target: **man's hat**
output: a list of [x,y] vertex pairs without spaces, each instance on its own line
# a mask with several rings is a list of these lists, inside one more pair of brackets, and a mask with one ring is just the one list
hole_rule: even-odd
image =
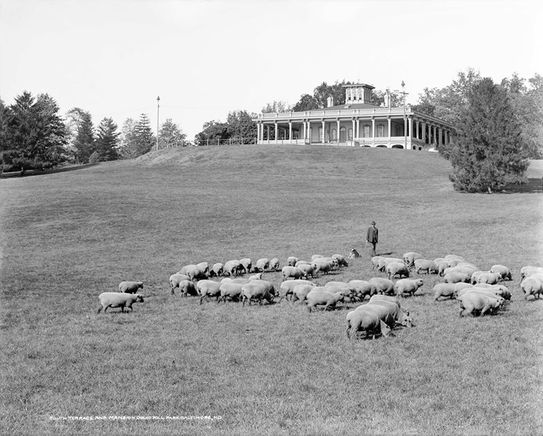
[[371,225],[375,225],[376,223],[377,222],[373,221],[372,220]]

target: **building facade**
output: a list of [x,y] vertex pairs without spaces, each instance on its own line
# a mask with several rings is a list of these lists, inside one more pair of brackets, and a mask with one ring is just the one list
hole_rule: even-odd
[[344,105],[334,106],[330,99],[327,108],[302,112],[266,113],[259,114],[254,120],[257,124],[257,144],[264,144],[331,144],[349,146],[358,146],[381,147],[421,150],[435,149],[441,145],[450,143],[453,135],[453,126],[437,118],[413,111],[410,106],[394,107],[390,104],[390,98],[385,99],[385,106],[377,106],[371,103],[373,86],[365,84],[344,85],[347,100]]

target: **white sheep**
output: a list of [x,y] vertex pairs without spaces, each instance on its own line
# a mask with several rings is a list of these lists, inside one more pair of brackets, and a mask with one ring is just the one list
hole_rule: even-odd
[[476,271],[472,273],[471,278],[471,283],[473,284],[480,283],[497,284],[502,276],[498,273],[494,273],[487,271]]
[[395,283],[394,288],[395,293],[400,296],[409,295],[413,295],[417,292],[419,288],[423,286],[423,279],[400,279]]
[[300,300],[301,303],[305,302],[308,294],[315,286],[313,283],[309,283],[305,284],[299,284],[295,286],[294,287],[292,293],[292,301]]
[[512,280],[512,276],[511,271],[508,267],[503,265],[497,264],[498,265],[494,265],[490,268],[490,272],[500,274],[501,280]]
[[243,258],[239,260],[239,261],[243,270],[243,273],[246,274],[250,273],[252,270],[252,260],[249,258]]
[[343,302],[344,296],[341,292],[333,293],[326,290],[326,288],[320,287],[316,287],[309,292],[306,297],[307,301],[307,306],[310,313],[315,306],[324,305],[324,310],[328,310],[330,308],[334,308],[338,302]]
[[295,279],[299,279],[305,276],[303,272],[300,268],[289,266],[285,266],[282,268],[282,272],[283,280],[286,280],[290,278]]
[[223,269],[223,275],[234,276],[236,276],[242,273],[245,269],[241,264],[239,260],[236,259],[225,262]]
[[209,277],[218,277],[223,275],[223,271],[224,265],[223,263],[214,263],[209,272]]
[[309,285],[315,287],[316,285],[309,281],[296,279],[298,280],[287,280],[282,282],[280,286],[279,296],[280,296],[279,302],[284,298],[288,299],[289,296],[292,296],[295,287],[299,285]]
[[[194,296],[198,294],[197,288],[192,280],[181,280],[178,285],[178,287],[182,296],[186,297],[189,295]],[[174,293],[172,287],[172,294]]]
[[216,297],[217,302],[219,297],[220,292],[219,288],[221,283],[210,280],[201,280],[196,285],[198,292],[200,295],[200,303],[201,305],[204,299],[208,300],[209,297]]
[[447,283],[453,283],[464,282],[469,283],[471,280],[471,275],[460,271],[453,271],[444,275],[444,281]]
[[455,284],[449,283],[437,283],[433,288],[434,296],[434,300],[438,301],[440,297],[452,299],[456,297],[456,289]]
[[298,258],[293,256],[289,256],[287,259],[287,265],[290,266],[296,266],[297,261],[298,263]]
[[332,254],[334,255],[330,256],[338,262],[338,266],[340,267],[345,266],[343,267],[348,267],[348,263],[344,256],[340,254]]
[[267,270],[269,265],[269,259],[267,258],[261,258],[259,259],[258,259],[254,266],[254,272],[263,272]]
[[423,257],[420,253],[414,252],[408,252],[403,255],[402,259],[405,264],[409,267],[411,267],[414,265],[414,261],[417,259],[422,259]]
[[190,280],[188,276],[181,274],[177,273],[170,275],[169,281],[171,289],[171,294],[174,294],[174,289],[179,287],[179,285],[182,281],[189,280]]
[[394,283],[390,280],[385,278],[377,277],[373,277],[375,278],[370,278],[369,282],[372,287],[371,293],[373,294],[380,293],[378,294],[393,295],[394,293]]
[[522,280],[520,286],[522,290],[525,295],[525,299],[527,299],[529,295],[533,295],[535,300],[535,298],[539,299],[540,296],[543,292],[543,280],[536,275],[530,275]]
[[434,261],[425,259],[415,259],[414,262],[414,268],[417,274],[420,274],[421,271],[425,271],[427,274],[436,273],[438,269]]
[[280,261],[277,257],[273,257],[275,258],[270,259],[268,266],[268,270],[271,271],[279,271],[280,269]]
[[126,311],[123,309],[128,308],[132,311],[133,310],[132,306],[134,302],[139,302],[143,303],[144,301],[143,295],[139,294],[130,294],[118,292],[105,292],[99,295],[100,306],[98,309],[97,313],[100,313],[102,309],[106,312],[108,308],[114,308],[121,307],[121,312]]
[[387,264],[385,268],[385,272],[387,273],[389,279],[390,279],[397,275],[399,277],[409,277],[409,273],[408,266],[402,262],[392,262]]
[[364,300],[366,296],[372,296],[373,288],[369,281],[363,280],[359,280],[356,279],[348,281],[349,285],[353,288],[356,296],[360,301]]
[[137,292],[139,289],[143,289],[143,282],[139,281],[123,281],[119,283],[119,292],[124,293],[129,293],[133,294]]

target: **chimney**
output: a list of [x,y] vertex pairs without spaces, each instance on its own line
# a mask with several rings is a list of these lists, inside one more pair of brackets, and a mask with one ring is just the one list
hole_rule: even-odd
[[327,107],[332,107],[334,105],[334,101],[333,96],[329,95],[331,96],[328,96],[327,101]]

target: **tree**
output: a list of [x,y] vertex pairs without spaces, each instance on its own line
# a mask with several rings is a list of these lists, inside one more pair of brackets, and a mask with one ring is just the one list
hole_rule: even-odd
[[506,184],[522,181],[528,165],[525,147],[522,141],[522,129],[518,121],[506,90],[502,87],[493,83],[492,79],[484,78],[474,85],[468,96],[465,109],[461,112],[459,125],[462,129],[457,132],[456,144],[451,151],[450,158],[453,168],[453,172],[450,177],[456,190],[471,192],[491,192],[503,188]]
[[81,111],[79,108],[80,121],[77,128],[77,131],[73,145],[75,150],[76,159],[80,162],[87,163],[92,153],[96,150],[95,146],[94,129],[91,116],[89,112]]
[[290,106],[286,102],[282,101],[273,101],[272,103],[268,103],[262,108],[261,112],[264,113],[278,113],[287,112],[291,110]]
[[318,109],[319,109],[319,106],[317,100],[312,96],[308,94],[303,94],[300,98],[300,99],[292,109],[292,110],[296,112],[313,110]]
[[202,131],[195,136],[195,142],[199,145],[207,145],[208,141],[215,142],[229,138],[228,131],[228,124],[215,121],[210,121],[205,123],[204,123]]
[[341,82],[335,82],[334,85],[329,85],[325,82],[323,82],[318,86],[314,90],[313,96],[317,103],[319,108],[323,108],[327,107],[327,100],[329,96],[333,96],[333,102],[334,106],[341,105],[345,104],[345,89],[343,85],[350,84],[352,83],[344,80]]
[[40,94],[35,98],[28,92],[23,92],[8,109],[3,115],[7,115],[5,135],[5,143],[2,152],[2,164],[20,169],[22,175],[26,169],[34,168],[41,169],[49,168],[57,165],[64,160],[64,147],[66,143],[66,129],[62,120],[57,114],[59,109],[54,99],[46,94]]
[[179,128],[171,119],[167,119],[162,125],[159,134],[159,147],[167,147],[165,148],[185,146],[186,135],[182,132]]
[[123,126],[120,153],[123,158],[134,158],[144,154],[150,151],[155,143],[155,139],[151,129],[149,118],[146,114],[141,114],[140,119],[136,122],[128,117]]
[[238,142],[255,142],[257,135],[257,124],[252,120],[257,114],[250,114],[246,111],[229,112],[227,119],[227,132],[228,138],[234,139]]
[[107,161],[119,159],[117,148],[118,142],[118,138],[120,134],[117,130],[117,126],[114,122],[112,118],[103,118],[98,127],[95,143],[95,150],[98,154],[100,161]]

